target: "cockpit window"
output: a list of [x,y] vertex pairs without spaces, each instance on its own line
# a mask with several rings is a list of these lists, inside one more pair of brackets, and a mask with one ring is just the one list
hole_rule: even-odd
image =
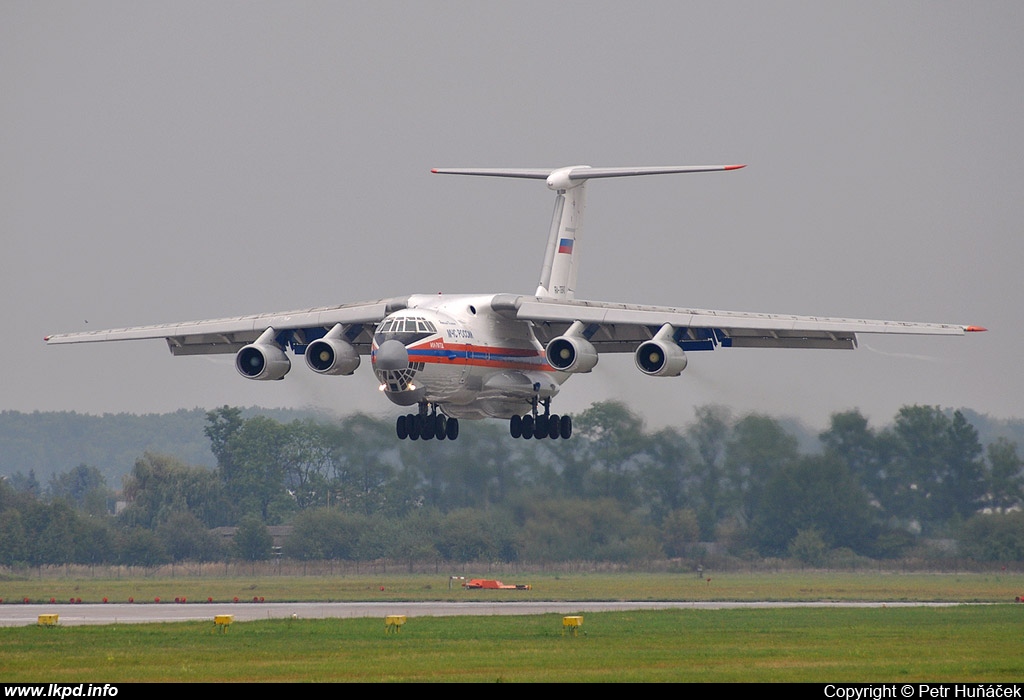
[[385,318],[377,328],[374,337],[378,346],[390,339],[398,340],[407,346],[436,334],[437,330],[435,324],[423,317],[409,316],[400,316]]
[[437,332],[435,325],[431,322],[421,317],[399,317],[385,319],[377,329],[377,333],[426,333],[433,334]]

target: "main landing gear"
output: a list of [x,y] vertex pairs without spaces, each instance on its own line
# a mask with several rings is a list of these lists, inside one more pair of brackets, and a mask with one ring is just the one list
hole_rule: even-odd
[[419,413],[399,416],[396,421],[396,434],[399,439],[421,440],[429,440],[433,439],[442,440],[456,440],[459,434],[459,421],[455,418],[450,418],[442,414],[438,414],[436,405],[428,408],[427,404],[421,404]]
[[550,414],[550,399],[546,399],[543,403],[544,414],[538,414],[538,401],[534,399],[531,412],[523,416],[515,415],[509,419],[509,431],[512,438],[534,439],[570,439],[572,432],[572,421],[569,415],[560,416],[556,414]]

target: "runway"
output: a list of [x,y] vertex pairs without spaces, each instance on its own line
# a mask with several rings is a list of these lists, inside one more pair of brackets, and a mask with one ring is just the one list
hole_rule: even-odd
[[593,612],[636,610],[762,608],[829,607],[888,607],[953,606],[959,603],[894,602],[696,602],[674,601],[612,601],[604,602],[584,601],[468,602],[400,602],[196,603],[76,604],[0,604],[0,627],[36,625],[40,615],[58,614],[58,624],[64,626],[126,624],[209,620],[212,624],[214,616],[228,614],[236,621],[290,618],[307,619],[384,617],[388,615],[404,615],[409,618],[435,616],[478,615],[528,615],[553,613],[568,615]]

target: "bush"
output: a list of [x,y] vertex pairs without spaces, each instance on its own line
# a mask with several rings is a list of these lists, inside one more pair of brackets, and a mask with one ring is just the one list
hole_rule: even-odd
[[961,553],[979,561],[995,561],[1002,562],[1024,560],[1024,512],[1007,513],[980,514],[971,518],[964,524],[959,541]]

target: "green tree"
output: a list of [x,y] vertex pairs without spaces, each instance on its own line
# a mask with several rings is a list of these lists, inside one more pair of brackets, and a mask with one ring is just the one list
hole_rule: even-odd
[[579,493],[591,498],[613,498],[631,509],[639,503],[637,472],[644,451],[645,437],[643,419],[619,401],[596,402],[574,420],[574,461],[578,464],[586,464],[578,470],[586,475],[580,485],[582,489]]
[[437,540],[436,547],[442,558],[450,562],[472,562],[495,559],[497,550],[492,526],[487,512],[481,510],[465,508],[452,511],[445,516]]
[[388,516],[380,512],[364,517],[354,550],[354,559],[368,561],[391,558],[399,558],[397,543],[401,539],[403,531],[408,528],[403,519]]
[[285,488],[294,499],[298,509],[329,505],[330,500],[329,475],[333,461],[334,443],[330,436],[330,426],[321,425],[308,420],[293,422],[286,427],[287,435],[287,444],[283,447],[281,456]]
[[259,561],[269,559],[272,553],[273,540],[266,525],[257,516],[246,516],[239,525],[234,537],[234,551],[239,558],[246,561]]
[[205,435],[209,438],[212,452],[217,460],[222,479],[228,481],[232,480],[234,467],[231,460],[230,443],[241,429],[244,422],[241,409],[236,407],[224,406],[206,413],[206,419],[208,424],[204,430]]
[[827,561],[829,548],[821,534],[817,529],[813,527],[799,530],[789,544],[787,553],[792,557],[806,564],[814,566],[823,566]]
[[558,498],[533,501],[520,507],[520,527],[522,532],[524,557],[542,562],[598,560],[623,561],[638,561],[662,555],[657,539],[657,531],[644,525],[625,511],[620,503],[613,499]]
[[28,561],[29,551],[29,534],[26,529],[24,511],[33,501],[32,497],[22,491],[18,491],[5,479],[0,478],[0,565],[9,566]]
[[325,437],[331,448],[329,480],[330,502],[322,504],[368,515],[380,511],[401,512],[406,498],[392,490],[400,447],[395,445],[393,424],[361,414],[355,414],[344,419],[339,427],[331,426]]
[[[543,441],[547,445],[532,441],[508,441],[507,428],[498,424],[472,425],[472,430],[464,431],[458,443],[450,443],[442,450],[432,451],[438,463],[431,468],[443,478],[443,502],[437,504],[443,509],[464,508],[486,509],[506,502],[510,495],[523,486],[525,472],[530,464],[540,465],[545,455],[560,446],[551,441]],[[502,449],[495,449],[495,444],[502,444]]]
[[115,541],[115,532],[111,525],[112,519],[106,516],[80,515],[77,519],[72,557],[73,562],[81,564],[98,564],[116,561],[117,557]]
[[406,562],[411,573],[415,562],[429,560],[439,556],[435,544],[442,527],[443,517],[437,509],[429,508],[415,509],[399,521],[394,529],[380,527],[380,533],[392,532],[393,536],[387,543],[386,554],[398,560]]
[[939,516],[946,520],[955,517],[965,519],[977,512],[982,505],[985,496],[986,486],[985,466],[982,458],[983,450],[977,431],[966,419],[959,409],[954,414],[948,430],[949,453],[944,472],[941,476],[941,494],[942,502]]
[[682,509],[672,511],[663,519],[660,530],[662,548],[668,557],[682,557],[687,555],[690,551],[700,540],[700,530],[698,518],[696,512],[691,509]]
[[28,475],[26,475],[19,471],[11,475],[7,480],[14,490],[20,492],[25,493],[37,498],[41,497],[42,491],[41,486],[36,476],[34,469],[30,469]]
[[284,546],[285,556],[302,560],[346,560],[355,558],[360,535],[366,525],[365,517],[334,509],[314,508],[302,511],[294,516],[291,522],[292,532]]
[[710,405],[695,408],[696,420],[685,431],[698,456],[694,463],[694,475],[695,483],[691,493],[696,502],[696,511],[701,530],[702,539],[709,541],[713,539],[719,523],[728,513],[728,498],[724,495],[725,483],[724,462],[726,447],[732,428],[732,417],[726,407]]
[[158,526],[156,531],[163,549],[172,561],[178,562],[185,561],[205,562],[214,561],[221,557],[224,553],[220,540],[191,512],[184,511],[171,514]]
[[846,547],[861,553],[869,552],[873,544],[873,532],[867,496],[855,481],[844,463],[832,455],[805,455],[780,467],[765,485],[763,497],[758,500],[751,530],[754,540],[762,554],[778,556],[785,555],[794,539],[802,532],[815,532],[828,548]]
[[898,456],[894,463],[895,471],[893,510],[906,521],[918,521],[928,533],[940,530],[955,517],[964,518],[976,511],[981,503],[985,489],[983,464],[981,460],[982,449],[976,431],[958,411],[950,418],[936,406],[904,406],[898,413],[892,430],[899,447]]
[[748,527],[759,506],[766,486],[782,468],[792,463],[798,456],[798,446],[796,438],[786,432],[777,420],[764,415],[750,414],[737,421],[726,446],[725,469],[726,497],[731,507],[731,512],[742,526]]
[[827,453],[842,461],[847,467],[850,473],[871,496],[881,501],[885,494],[887,475],[891,468],[890,460],[891,450],[887,450],[876,434],[868,425],[868,420],[857,410],[831,414],[829,428],[818,435]]
[[1015,511],[1007,513],[978,514],[966,521],[961,531],[959,539],[961,551],[966,555],[980,561],[1014,562],[1024,560],[1024,512]]
[[947,457],[947,434],[951,423],[938,407],[922,406],[903,406],[897,414],[892,430],[898,446],[898,455],[894,463],[894,478],[890,483],[893,488],[890,510],[903,521],[930,529],[934,523],[929,501],[935,498],[940,475],[945,471],[944,463]]
[[46,564],[63,564],[73,562],[75,550],[75,534],[78,528],[78,519],[74,510],[66,503],[61,500],[50,504],[37,503],[31,508],[29,532],[29,542],[30,562],[35,565]]
[[118,561],[129,566],[142,566],[149,567],[167,563],[169,558],[158,536],[153,530],[140,527],[127,527],[118,532],[115,543]]
[[989,506],[997,512],[1004,512],[1024,502],[1024,463],[1017,452],[1017,444],[1001,437],[987,446],[987,489]]
[[698,502],[690,493],[698,490],[700,483],[696,473],[694,452],[686,439],[674,429],[666,428],[647,436],[646,444],[637,475],[640,498],[644,508],[649,511],[651,522],[659,524],[672,513]]
[[257,516],[266,524],[280,524],[286,515],[297,508],[295,499],[289,494],[285,486],[286,465],[291,456],[290,451],[294,446],[294,429],[262,416],[257,416],[244,422],[241,427],[230,436],[224,449],[228,455],[227,463],[231,467],[227,473],[223,472],[224,486],[236,517]]
[[105,478],[99,469],[82,464],[65,473],[54,474],[49,481],[48,494],[51,499],[61,499],[65,500],[77,509],[92,515],[101,516],[109,512],[108,504],[113,498],[113,492],[107,488]]
[[125,478],[123,492],[128,505],[118,518],[126,525],[154,529],[177,513],[189,512],[209,527],[226,524],[230,515],[226,496],[216,472],[200,467],[191,467],[170,456],[147,453],[136,461],[131,473]]

